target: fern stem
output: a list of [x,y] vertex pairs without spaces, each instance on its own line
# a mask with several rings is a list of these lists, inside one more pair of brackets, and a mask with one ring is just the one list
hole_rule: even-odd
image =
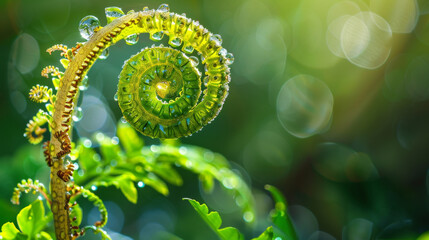
[[[74,58],[70,63],[65,73],[59,88],[55,104],[55,110],[53,116],[53,128],[51,134],[51,143],[54,147],[54,157],[61,151],[61,141],[53,135],[58,132],[71,129],[72,118],[65,125],[63,117],[66,111],[65,107],[68,96],[71,90],[73,81],[78,77],[82,80],[91,66],[104,49],[113,43],[113,38],[108,37],[113,30],[123,24],[133,19],[137,19],[144,13],[139,12],[124,16],[109,24],[94,34],[88,42],[81,47]],[[50,176],[51,180],[52,210],[54,218],[55,233],[57,240],[71,240],[70,222],[68,207],[68,201],[66,197],[67,191],[67,183],[57,176],[58,171],[64,171],[64,157],[54,158],[54,162],[52,167]],[[99,50],[95,56],[88,60],[89,55],[100,41],[106,38],[112,39],[111,41],[105,42],[102,48],[98,46]],[[86,66],[83,71],[78,68],[86,64]],[[74,102],[78,94],[74,94],[72,101]],[[76,73],[80,70],[80,74]]]

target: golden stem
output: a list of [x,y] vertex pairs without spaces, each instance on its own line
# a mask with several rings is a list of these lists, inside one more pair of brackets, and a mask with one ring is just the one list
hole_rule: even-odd
[[[141,12],[137,12],[117,19],[93,34],[90,40],[84,44],[70,62],[62,80],[56,96],[55,109],[53,116],[53,122],[50,142],[54,147],[53,157],[61,151],[61,140],[55,137],[54,134],[65,129],[71,130],[72,118],[69,122],[65,123],[68,127],[64,126],[63,116],[66,111],[66,103],[68,96],[72,89],[72,82],[78,77],[82,80],[94,62],[104,49],[124,37],[117,33],[115,37],[108,37],[112,32],[123,24],[129,22],[134,19],[138,19],[145,13]],[[66,194],[67,183],[57,176],[57,172],[65,170],[64,161],[64,157],[58,158],[54,157],[53,165],[51,168],[50,180],[51,187],[52,205],[51,209],[53,213],[55,230],[57,240],[68,240],[72,239],[71,235],[68,205]],[[73,94],[73,103],[78,94]],[[104,43],[102,47],[96,45],[100,43]],[[86,67],[82,70],[79,69],[86,64]],[[93,50],[98,48],[98,52]],[[111,40],[107,42],[106,38]]]

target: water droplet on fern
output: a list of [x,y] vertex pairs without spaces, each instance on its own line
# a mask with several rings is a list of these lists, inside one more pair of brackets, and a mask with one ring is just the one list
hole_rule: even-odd
[[222,38],[219,34],[215,34],[211,36],[210,39],[210,40],[214,41],[219,45],[221,45],[223,40],[222,39]]
[[161,4],[158,8],[157,10],[160,12],[168,12],[170,9],[168,4]]
[[160,41],[163,37],[164,36],[163,32],[156,32],[150,35],[150,39],[156,41]]
[[193,56],[189,57],[193,66],[197,66],[199,63],[199,61],[197,57]]
[[114,96],[114,100],[117,101],[118,101],[118,94],[117,92]]
[[125,15],[121,8],[117,7],[107,7],[106,9],[105,7],[106,20],[107,18],[107,23],[109,23],[116,19],[117,18],[121,17]]
[[231,65],[234,61],[234,57],[232,53],[227,53],[225,57],[225,62],[227,65]]
[[109,51],[107,47],[101,54],[99,57],[101,59],[106,59],[109,55]]
[[133,35],[129,35],[125,40],[125,42],[129,45],[133,45],[137,43],[139,39],[139,36],[136,34],[131,34]]
[[79,24],[79,31],[81,35],[84,39],[89,40],[90,38],[94,33],[96,29],[96,28],[100,27],[100,23],[98,19],[94,16],[90,15],[83,18],[82,19]]
[[80,107],[78,107],[74,110],[73,115],[72,117],[74,122],[77,122],[81,120],[83,116],[82,108]]
[[182,44],[182,40],[179,38],[175,37],[173,38],[169,41],[169,44],[174,47],[178,47]]
[[83,80],[81,82],[79,86],[79,90],[82,91],[84,91],[88,89],[89,84],[88,80],[88,76],[85,76]]
[[184,52],[188,54],[193,54],[191,53],[195,50],[194,49],[191,45],[186,45],[182,48],[183,52]]

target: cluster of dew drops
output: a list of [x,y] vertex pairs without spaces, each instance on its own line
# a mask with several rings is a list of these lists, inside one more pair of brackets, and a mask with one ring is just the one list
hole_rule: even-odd
[[[83,18],[80,22],[79,27],[79,31],[81,35],[84,39],[89,40],[92,35],[101,27],[99,19],[94,16],[90,15]],[[106,7],[105,11],[107,22],[107,24],[111,23],[112,21],[125,15],[122,9],[118,7]],[[228,65],[232,64],[234,60],[234,57],[232,53],[228,53],[225,48],[218,53],[225,59],[225,63]],[[125,42],[129,45],[133,45],[137,43],[139,39],[138,34],[132,34],[125,38]],[[182,41],[179,37],[175,37],[169,40],[169,44],[173,47],[178,47],[182,45]],[[151,34],[150,38],[155,41],[161,41],[164,35],[163,32],[157,32],[152,34]],[[162,4],[158,7],[157,11],[166,12],[170,10],[169,6],[166,4]],[[192,53],[194,49],[191,45],[183,45],[183,51],[188,54]],[[214,34],[211,39],[217,41],[221,45],[222,43],[222,39],[220,35]],[[99,58],[102,59],[106,59],[109,54],[108,49],[105,49]],[[190,58],[195,66],[199,64],[198,58],[191,56]],[[127,14],[131,14],[135,12],[134,10],[127,11]],[[144,6],[143,11],[147,11],[150,9]],[[184,12],[181,16],[187,16]]]

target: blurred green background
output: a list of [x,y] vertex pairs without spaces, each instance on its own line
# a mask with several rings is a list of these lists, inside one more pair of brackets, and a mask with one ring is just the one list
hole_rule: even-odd
[[[158,7],[162,3],[168,3],[171,10],[198,21],[210,31],[222,35],[224,47],[235,56],[229,95],[219,116],[201,131],[190,137],[182,139],[183,143],[198,145],[223,154],[253,188],[261,221],[253,226],[246,225],[233,201],[218,187],[213,194],[203,194],[195,176],[186,173],[184,188],[171,187],[171,197],[165,198],[148,188],[140,189],[138,205],[131,204],[114,189],[99,189],[98,194],[105,200],[110,216],[108,228],[136,239],[174,239],[173,234],[185,239],[217,239],[181,198],[192,197],[205,202],[224,216],[225,224],[237,226],[247,231],[248,236],[255,236],[267,226],[266,217],[272,206],[270,198],[263,190],[264,184],[273,184],[282,190],[289,202],[289,210],[301,239],[416,239],[429,229],[429,0],[243,0],[121,1],[46,0],[1,0],[0,5],[0,45],[1,101],[0,120],[2,136],[0,151],[0,222],[13,221],[21,206],[12,206],[9,200],[14,186],[22,178],[37,178],[47,184],[49,171],[44,162],[40,145],[31,147],[23,136],[25,126],[40,106],[27,98],[29,89],[36,84],[52,86],[50,81],[41,77],[40,72],[45,65],[59,65],[57,54],[50,55],[44,51],[52,45],[62,43],[70,47],[82,40],[78,28],[79,20],[88,15],[95,15],[105,25],[104,7],[120,6],[124,11]],[[138,44],[129,46],[122,42],[111,48],[108,59],[96,63],[89,74],[89,87],[80,101],[84,117],[76,125],[76,136],[91,137],[97,130],[114,137],[116,123],[122,115],[114,99],[118,76],[124,61],[143,47],[153,45],[147,35],[142,35]],[[97,212],[88,205],[85,209],[87,221],[92,222]],[[159,143],[145,137],[145,144]],[[128,239],[118,235],[113,239]],[[27,203],[35,198],[25,197]]]

